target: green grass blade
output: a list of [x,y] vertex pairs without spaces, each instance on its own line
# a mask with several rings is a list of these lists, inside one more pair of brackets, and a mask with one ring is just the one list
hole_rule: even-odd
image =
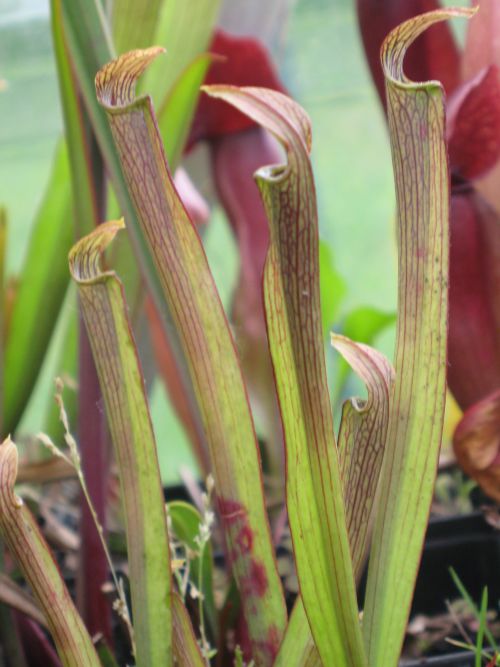
[[333,334],[331,340],[333,347],[338,351],[367,386],[368,392],[368,401],[352,399],[344,403],[338,441],[338,446],[346,509],[346,516],[354,570],[357,582],[361,576],[368,550],[371,522],[386,442],[390,408],[390,394],[394,380],[394,371],[391,365],[383,355],[368,346],[354,342],[343,336]]
[[69,165],[65,146],[61,143],[57,152],[45,195],[35,220],[9,324],[9,331],[5,343],[4,372],[4,386],[10,389],[4,396],[4,412],[3,433],[14,432],[30,396],[45,356],[68,285],[68,278],[66,257],[73,241],[73,227],[69,222],[71,218],[71,201]]
[[96,643],[96,647],[102,666],[103,667],[119,667],[117,662],[111,651],[105,642],[101,637]]
[[269,341],[285,437],[287,464],[286,492],[288,513],[301,596],[318,651],[325,665],[365,665],[365,659],[359,622],[355,585],[342,494],[342,487],[326,377],[319,288],[319,242],[315,191],[309,155],[311,145],[310,122],[304,111],[288,97],[266,89],[211,86],[205,89],[210,95],[225,100],[273,133],[281,142],[287,151],[287,164],[260,169],[255,175],[270,224],[271,240],[264,273],[264,297]]
[[101,255],[124,222],[109,222],[98,226],[93,232],[79,241],[71,250],[69,258],[71,274],[78,286],[81,306],[96,366],[119,470],[126,525],[135,638],[138,665],[172,665],[172,623],[170,602],[171,584],[166,518],[155,442],[141,370],[126,310],[122,285],[113,272],[103,272],[100,267]]
[[476,642],[475,667],[481,667],[482,661],[483,642],[485,633],[488,602],[488,592],[487,587],[484,587],[483,591],[479,616],[479,625]]
[[95,225],[99,223],[97,196],[94,186],[94,181],[89,146],[88,133],[85,121],[85,112],[82,106],[78,91],[76,79],[71,67],[63,24],[61,0],[51,0],[51,15],[52,33],[59,86],[59,91],[63,113],[65,134],[71,170],[74,213],[77,224],[75,236],[79,237],[90,232]]
[[15,495],[14,488],[17,475],[18,459],[17,448],[9,437],[0,447],[0,529],[11,553],[18,563],[37,600],[46,619],[49,630],[54,640],[58,654],[64,667],[100,667],[100,662],[93,644],[75,607],[48,547],[32,514],[20,498]]
[[300,595],[296,601],[290,617],[286,632],[278,655],[273,667],[322,667],[322,663],[312,637],[311,632],[302,601]]
[[180,163],[184,147],[195,111],[200,87],[213,58],[210,54],[203,54],[194,59],[187,67],[173,85],[158,114],[158,122],[159,130],[163,140],[165,152],[170,164],[173,168]]
[[[476,605],[454,569],[450,567],[450,573],[457,588],[462,597],[467,603],[474,615],[479,621],[479,612]],[[496,653],[499,653],[498,644],[487,624],[485,628],[485,633],[489,643]]]
[[397,337],[395,357],[396,374],[386,450],[381,477],[381,491],[370,559],[363,625],[363,631],[370,664],[374,667],[391,667],[397,665],[409,613],[431,502],[442,432],[446,386],[446,357],[449,219],[449,177],[447,160],[443,90],[438,82],[412,83],[403,74],[403,61],[406,50],[416,37],[432,24],[450,17],[471,15],[468,10],[446,10],[429,13],[406,22],[391,32],[384,42],[381,55],[386,82],[389,123],[397,199],[399,262],[399,283]]
[[100,71],[96,79],[97,97],[106,109],[135,207],[155,260],[156,268],[186,356],[207,439],[214,476],[219,510],[224,523],[227,549],[239,588],[256,662],[263,665],[271,664],[277,652],[286,623],[286,612],[265,510],[258,448],[246,393],[231,334],[199,236],[176,193],[166,161],[149,97],[135,98],[135,82],[147,66],[163,49],[155,48],[142,51],[133,51],[110,63]]
[[[10,392],[5,396],[5,432],[13,432],[27,403],[39,372],[63,301],[69,279],[67,268],[66,257],[74,238],[74,227],[69,222],[72,218],[69,166],[65,148],[62,144],[57,150],[52,173],[48,183],[45,196],[36,219],[12,315],[11,332],[7,346],[5,361],[5,373]],[[52,5],[52,21],[55,53],[58,71],[72,170],[78,169],[78,165],[88,160],[87,152],[81,136],[82,119],[74,89],[74,84],[67,57],[61,27],[60,3],[53,0]],[[86,213],[86,203],[89,199],[85,180],[78,179],[79,186],[76,190],[76,210],[83,212],[82,219],[92,220]]]

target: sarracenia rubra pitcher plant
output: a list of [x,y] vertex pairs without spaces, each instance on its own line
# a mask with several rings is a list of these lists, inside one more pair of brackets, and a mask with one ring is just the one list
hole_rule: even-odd
[[[262,203],[259,225],[266,221],[269,240],[263,263],[262,302],[286,461],[283,483],[299,593],[288,615],[266,508],[260,455],[248,391],[230,324],[224,312],[198,231],[178,193],[161,138],[168,125],[156,117],[151,96],[135,94],[139,79],[167,61],[160,46],[127,51],[100,68],[95,79],[97,102],[90,96],[88,70],[78,58],[72,64],[123,218],[105,222],[81,236],[68,255],[101,391],[119,478],[126,536],[131,610],[123,583],[116,574],[112,583],[115,609],[129,633],[131,660],[141,667],[253,664],[259,667],[396,667],[402,646],[431,503],[441,438],[446,393],[450,182],[443,87],[438,81],[408,79],[403,68],[406,51],[418,36],[449,18],[472,15],[467,9],[446,9],[422,14],[395,27],[382,42],[381,56],[396,191],[399,257],[397,339],[393,365],[374,348],[335,334],[330,342],[367,387],[367,399],[352,398],[343,405],[339,431],[336,435],[326,375],[320,298],[318,214],[311,160],[312,128],[306,112],[284,92],[263,87],[216,84],[203,87],[203,95],[251,120],[247,135],[255,144],[255,180]],[[117,258],[107,250],[126,227],[158,314],[171,322],[187,385],[191,388],[206,448],[207,490],[200,502],[202,514],[184,503],[170,503],[165,511],[143,367],[140,361]],[[0,530],[35,594],[64,666],[114,664],[110,647],[94,646],[28,509],[15,494],[17,449],[9,438],[0,447]],[[221,606],[214,603],[210,538],[212,531],[219,534],[232,583]],[[211,133],[214,162],[244,139],[236,133],[226,146]],[[61,410],[70,454],[60,453],[81,472],[77,448]],[[366,598],[358,600],[357,583],[368,560]],[[71,7],[66,8],[68,26],[76,27]],[[251,266],[252,287],[262,266]],[[221,198],[233,198],[220,180]],[[121,44],[128,35],[118,20]]]

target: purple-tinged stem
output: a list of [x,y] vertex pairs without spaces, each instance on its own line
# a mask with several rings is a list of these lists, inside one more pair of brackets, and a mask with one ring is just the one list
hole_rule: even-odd
[[[87,485],[89,494],[103,530],[106,531],[106,502],[109,460],[107,435],[100,388],[93,358],[84,324],[81,321],[79,335],[79,439],[83,474]],[[95,523],[85,498],[82,493],[80,532],[81,536],[80,561],[77,578],[77,593],[78,607],[91,634],[102,633],[109,643],[112,638],[112,633],[109,603],[101,588],[108,578],[108,566],[106,558]]]

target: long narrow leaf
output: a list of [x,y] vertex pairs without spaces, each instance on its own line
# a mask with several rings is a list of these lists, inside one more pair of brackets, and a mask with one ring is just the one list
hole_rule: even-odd
[[301,597],[299,596],[296,601],[290,617],[286,632],[278,655],[273,667],[322,667],[322,663],[312,637],[311,632]]
[[170,603],[171,585],[166,519],[154,436],[140,367],[126,312],[122,285],[114,273],[103,271],[100,266],[101,254],[123,225],[123,221],[104,223],[78,242],[70,252],[69,260],[72,277],[78,284],[82,310],[98,373],[119,470],[125,514],[137,659],[138,665],[172,665],[172,624]]
[[[480,612],[472,598],[462,582],[454,568],[449,568],[450,574],[460,594],[469,607],[476,620],[479,621]],[[485,625],[485,634],[492,648],[498,653],[499,651],[499,645],[492,633],[487,624]]]
[[65,667],[100,667],[100,662],[91,640],[76,610],[51,554],[31,513],[14,491],[17,473],[18,459],[17,448],[9,437],[0,447],[0,528],[7,545],[20,566],[24,575],[37,599],[57,648],[60,659]]
[[22,614],[16,614],[16,623],[20,637],[29,667],[61,667],[61,661],[50,639],[42,628],[34,621],[28,617]]
[[[240,356],[242,368],[254,412],[258,414],[265,450],[265,468],[268,475],[276,481],[274,498],[280,503],[284,501],[284,457],[283,434],[268,342],[262,294],[262,279],[269,242],[269,226],[258,188],[253,179],[254,172],[263,165],[279,162],[282,154],[280,145],[260,127],[231,107],[218,101],[205,96],[198,109],[199,119],[206,117],[213,120],[212,132],[223,130],[226,122],[234,118],[243,118],[241,122],[249,124],[250,128],[243,131],[228,131],[226,136],[210,137],[210,152],[213,178],[219,201],[224,210],[237,242],[240,261],[240,269],[231,304],[231,317]],[[257,57],[245,64],[245,56],[241,56],[240,63],[230,52],[229,60],[236,60],[240,67],[235,66],[235,70],[244,72],[255,80],[260,72]],[[239,39],[229,42],[236,53],[240,47]],[[241,47],[243,54],[252,50]],[[219,80],[224,82],[224,75],[221,71]],[[249,39],[245,44],[254,44]],[[228,71],[229,76],[235,73]]]
[[394,371],[391,365],[383,355],[368,346],[354,342],[343,336],[332,335],[331,340],[332,344],[365,383],[368,390],[368,401],[352,399],[344,403],[338,441],[339,455],[344,489],[347,523],[352,557],[356,580],[360,578],[367,553],[369,537],[369,530],[385,447],[389,414],[389,398],[394,379]]
[[[113,46],[99,3],[89,3],[85,0],[63,0],[69,48],[84,100],[122,212],[125,217],[135,255],[139,259],[140,269],[152,296],[175,366],[176,390],[183,396],[182,403],[188,407],[193,432],[201,432],[201,422],[182,351],[168,311],[162,298],[160,285],[125,185],[108,126],[95,98],[94,81],[97,70],[113,57]],[[149,83],[157,93],[162,105],[159,121],[162,129],[172,138],[167,146],[171,166],[174,171],[182,152],[182,146],[199,92],[198,81],[206,65],[206,58],[196,59],[207,46],[220,0],[192,0],[188,3],[168,0],[164,2],[156,27],[155,39],[168,46],[171,54],[162,66],[150,75]],[[131,255],[127,245],[122,244],[114,263],[118,270],[123,265],[127,269],[119,274],[127,278],[127,292],[131,308],[130,293],[134,294],[138,304],[142,303],[144,289],[138,272],[130,263]],[[130,25],[126,34],[122,33],[120,48],[127,46],[135,39]],[[136,2],[135,10],[141,13],[143,4],[154,7],[154,15],[158,6],[156,0],[144,3]],[[174,49],[178,39],[183,48]],[[147,23],[152,17],[143,15]],[[122,20],[131,22],[129,15]]]
[[96,83],[98,99],[106,109],[135,208],[153,255],[167,302],[183,345],[205,429],[215,478],[219,509],[225,526],[227,550],[240,591],[256,662],[263,665],[271,664],[277,652],[286,621],[286,614],[281,586],[277,571],[263,497],[259,454],[247,397],[229,328],[200,239],[176,192],[167,165],[149,97],[135,98],[135,82],[150,62],[162,49],[153,49],[131,52],[110,63],[97,74]]
[[[146,311],[149,321],[150,331],[159,373],[162,377],[170,400],[190,440],[192,450],[197,459],[200,470],[206,476],[208,469],[208,453],[199,417],[188,394],[165,327],[153,301],[149,298],[146,303]],[[205,54],[198,57],[191,63],[176,81],[161,108],[158,115],[158,127],[164,143],[165,152],[172,169],[179,163],[194,113],[198,92],[212,58],[209,54]]]
[[14,432],[29,398],[43,361],[66,291],[68,282],[67,269],[65,258],[73,240],[73,228],[68,222],[71,218],[71,197],[68,160],[65,147],[62,143],[58,148],[46,192],[35,221],[9,323],[9,330],[5,343],[4,382],[9,391],[4,393],[4,410],[3,433]]
[[[144,304],[144,289],[128,246],[121,244],[116,254],[114,264],[119,274],[127,277],[126,290],[132,314],[146,310],[159,373],[163,377],[171,403],[185,429],[199,462],[201,471],[207,471],[207,458],[199,416],[193,408],[193,399],[186,390],[186,383],[171,343],[171,336],[153,300],[148,298]],[[168,91],[158,114],[158,126],[164,142],[166,155],[173,171],[179,163],[194,113],[200,87],[212,58],[208,53],[195,58],[179,76]],[[114,4],[115,37],[120,52],[140,46],[149,46],[152,42],[151,30],[156,31],[156,24],[150,20],[158,13],[159,6],[157,0],[150,2],[125,0]],[[204,24],[207,35],[201,44],[192,44],[192,52],[202,48],[212,28],[190,3],[191,22]],[[156,78],[163,91],[165,78],[176,65],[175,57],[170,56],[151,83],[155,85]],[[122,13],[123,6],[131,6],[138,19],[135,23],[128,14]],[[171,17],[174,26],[179,29],[176,12],[184,13],[185,9],[179,4]],[[172,2],[164,3],[172,11]],[[157,31],[161,37],[162,29],[160,25]],[[115,34],[117,30],[122,32],[121,36]]]
[[76,79],[70,65],[69,54],[65,38],[62,14],[62,0],[51,0],[51,13],[52,33],[60,96],[64,119],[64,126],[71,170],[73,195],[75,214],[78,225],[77,234],[81,236],[89,232],[97,224],[98,214],[98,207],[96,193],[93,183],[89,143],[83,108],[79,99]]
[[158,127],[164,143],[165,152],[173,170],[179,164],[196,108],[198,92],[213,58],[210,54],[203,54],[194,59],[186,68],[174,83],[158,113]]
[[486,618],[488,606],[488,591],[487,587],[484,587],[482,596],[480,612],[479,613],[479,627],[477,635],[476,644],[475,667],[481,667],[482,663],[483,644],[486,624],[487,622]]
[[[158,63],[152,65],[144,75],[143,87],[152,97],[156,104],[163,104],[182,72],[186,70],[194,60],[207,50],[221,5],[221,0],[166,0],[163,4],[157,24],[154,38],[148,46],[155,44],[166,48],[169,54],[168,60],[162,64]],[[136,48],[141,45],[135,45],[128,48]]]
[[[66,141],[69,154],[76,234],[78,238],[92,229],[100,222],[99,207],[102,202],[103,175],[102,170],[102,161],[98,155],[92,161],[91,150],[92,135],[89,131],[87,115],[80,99],[74,73],[71,68],[63,24],[61,0],[51,0],[51,20],[54,49],[64,121]],[[101,398],[96,371],[83,322],[79,323],[79,389],[78,393],[79,421],[78,426],[82,467],[91,500],[101,526],[106,530],[106,504],[108,473],[109,448],[104,415],[96,407]],[[102,633],[109,642],[112,636],[110,606],[101,586],[108,577],[108,566],[92,514],[83,495],[81,499],[80,542],[80,567],[77,574],[78,605],[91,634]]]
[[112,25],[114,42],[118,54],[133,48],[143,48],[153,45],[157,25],[163,5],[172,3],[163,0],[114,0],[112,7]]
[[114,50],[106,22],[99,9],[100,3],[89,3],[84,0],[62,0],[68,48],[81,92],[101,151],[122,212],[127,221],[127,230],[132,240],[136,254],[140,261],[141,267],[157,304],[161,302],[161,291],[144,237],[139,225],[124,179],[109,127],[104,113],[95,100],[94,80],[97,70],[114,56]]
[[271,243],[264,274],[264,297],[269,340],[285,436],[287,465],[287,506],[301,595],[314,639],[324,665],[364,665],[365,661],[342,493],[342,487],[326,378],[319,287],[319,247],[316,199],[309,153],[311,146],[311,131],[309,119],[300,107],[281,93],[259,88],[237,88],[226,86],[209,86],[207,92],[232,104],[276,135],[286,150],[288,164],[260,169],[256,176],[270,223]]
[[[196,407],[184,357],[175,331],[171,324],[171,318],[162,295],[162,290],[147,243],[140,225],[126,185],[105,114],[96,101],[94,81],[98,69],[113,57],[113,49],[107,27],[100,10],[100,2],[89,3],[85,0],[62,0],[69,50],[83,98],[118,201],[122,212],[127,222],[127,228],[136,257],[139,261],[141,272],[147,284],[165,328],[179,368],[179,377],[184,384],[184,391],[190,402],[192,412],[200,422]],[[176,127],[171,127],[172,134],[176,134]]]
[[382,470],[380,502],[374,532],[367,587],[363,629],[370,665],[377,667],[389,667],[397,664],[408,616],[430,507],[442,432],[446,385],[446,342],[447,324],[449,181],[445,137],[445,116],[442,86],[437,82],[413,83],[403,73],[403,61],[407,48],[428,26],[453,16],[469,16],[471,11],[458,9],[428,13],[404,23],[390,33],[384,42],[381,55],[386,82],[387,101],[398,210],[399,280],[397,337],[395,357],[396,380],[394,387],[386,453]]

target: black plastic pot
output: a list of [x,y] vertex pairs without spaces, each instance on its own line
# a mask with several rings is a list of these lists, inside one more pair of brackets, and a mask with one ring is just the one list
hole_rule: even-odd
[[[483,588],[487,585],[490,602],[500,599],[500,533],[487,524],[481,512],[475,512],[469,515],[440,518],[431,518],[427,531],[411,612],[411,617],[418,614],[433,615],[447,612],[446,600],[456,599],[459,595],[449,571],[453,567],[473,599],[480,601]],[[360,599],[364,597],[366,578],[366,571],[360,585]]]
[[487,524],[481,512],[476,512],[470,515],[447,518],[435,518],[431,519],[428,529],[412,607],[412,614],[438,614],[446,611],[446,600],[455,599],[460,596],[449,573],[449,568],[453,567],[473,599],[479,602],[484,586],[488,587],[488,596],[491,604],[500,599],[500,533]]
[[[500,599],[500,533],[487,524],[481,512],[474,512],[473,514],[448,518],[432,518],[429,524],[411,612],[412,616],[419,614],[432,615],[446,612],[446,600],[453,600],[460,596],[451,577],[449,570],[452,566],[474,601],[479,602],[485,585],[488,589],[488,595],[491,605]],[[436,653],[445,649],[446,653],[408,661],[402,661],[401,666],[408,667],[473,667],[475,663],[474,653],[463,651],[448,652],[448,647],[440,646],[435,649]]]
[[179,501],[183,501],[192,503],[192,500],[189,495],[186,488],[183,484],[174,484],[163,488],[164,497],[166,502]]

